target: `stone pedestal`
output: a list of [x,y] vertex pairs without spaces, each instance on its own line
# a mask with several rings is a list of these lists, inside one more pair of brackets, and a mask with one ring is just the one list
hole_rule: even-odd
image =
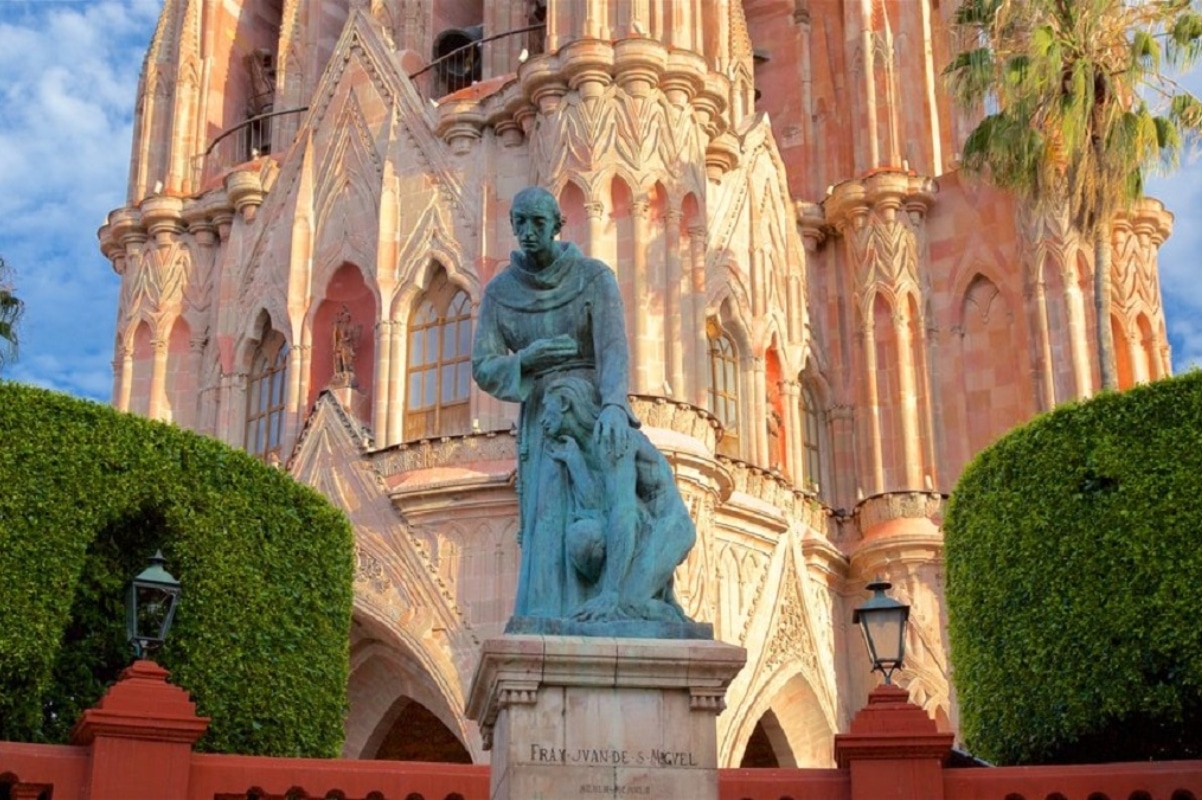
[[479,723],[487,750],[491,748],[490,800],[596,800],[607,797],[640,797],[658,799],[718,800],[716,718],[723,708],[725,691],[746,660],[744,649],[715,641],[541,636],[508,636],[486,641],[468,698],[467,715]]

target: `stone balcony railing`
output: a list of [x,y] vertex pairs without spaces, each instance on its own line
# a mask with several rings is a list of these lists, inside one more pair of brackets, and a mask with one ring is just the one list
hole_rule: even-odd
[[778,509],[783,521],[797,520],[809,529],[830,538],[830,510],[812,493],[804,491],[794,486],[787,477],[778,472],[765,470],[747,462],[718,455],[718,462],[723,465],[731,476],[733,490],[755,498]]
[[386,481],[401,474],[420,470],[440,468],[466,468],[483,463],[507,461],[513,463],[516,457],[516,436],[510,431],[488,431],[429,438],[400,444],[377,452],[372,456],[373,466]]

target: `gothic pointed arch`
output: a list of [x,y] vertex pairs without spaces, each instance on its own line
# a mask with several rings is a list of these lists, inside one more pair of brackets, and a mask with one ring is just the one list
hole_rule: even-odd
[[1128,325],[1118,309],[1113,309],[1110,315],[1110,319],[1115,365],[1115,374],[1118,389],[1128,389],[1136,383],[1135,367],[1132,357],[1132,343]]
[[713,316],[706,320],[706,337],[708,356],[707,406],[722,426],[722,436],[718,443],[718,452],[736,458],[740,453],[740,428],[743,416],[741,397],[741,356],[734,336],[721,316]]
[[780,541],[748,619],[745,641],[750,650],[748,664],[736,682],[743,683],[740,701],[719,746],[728,763],[739,763],[758,726],[762,729],[768,711],[780,726],[773,753],[781,766],[816,767],[832,765],[835,724],[832,666],[819,661],[814,625],[803,587],[810,580],[799,566],[803,563],[798,543],[790,536]]
[[1025,416],[1029,400],[1025,393],[1014,333],[1016,321],[1013,307],[993,280],[979,271],[968,284],[959,302],[961,363],[974,365],[973,369],[964,371],[963,395],[965,428],[963,437],[968,446],[963,458],[979,451]]
[[178,315],[172,324],[166,341],[167,353],[167,372],[165,376],[166,402],[163,418],[170,420],[180,427],[193,427],[196,419],[198,388],[197,375],[199,364],[193,353],[192,339],[193,335],[192,329],[184,315]]
[[137,414],[148,415],[150,408],[151,380],[154,357],[154,330],[151,322],[140,315],[139,319],[127,328],[127,346],[132,353],[131,399],[128,411]]
[[1050,362],[1045,369],[1050,375],[1054,405],[1072,399],[1073,375],[1068,300],[1066,289],[1064,265],[1060,253],[1047,252],[1041,257],[1039,274],[1043,284],[1043,306],[1036,312],[1042,314],[1042,324],[1046,332],[1045,337],[1046,345],[1041,341],[1041,347],[1045,349],[1044,358]]
[[829,425],[824,399],[827,394],[814,363],[811,359],[799,376],[799,392],[802,448],[800,485],[822,498],[828,499],[834,496],[827,474],[834,474],[834,465],[828,463],[831,451]]
[[[357,720],[354,730],[348,732],[344,755],[351,758],[469,764],[473,762],[459,717],[423,665],[402,642],[373,638],[362,638],[352,648],[352,668],[348,683],[348,697],[351,718]],[[376,631],[360,617],[356,619],[356,629],[365,637],[372,631],[377,635],[386,635],[381,631]]]
[[435,272],[426,291],[417,298],[408,317],[407,338],[404,438],[410,440],[468,432],[470,418],[469,396],[471,383],[472,303],[466,291],[448,278],[445,269],[439,268]]
[[561,213],[566,220],[560,234],[561,241],[569,241],[583,244],[589,241],[586,207],[588,196],[578,181],[569,179],[564,181],[558,193],[558,201]]
[[318,393],[327,387],[349,387],[360,404],[354,411],[365,422],[371,419],[373,399],[371,392],[375,373],[377,302],[375,287],[366,283],[364,270],[353,262],[344,262],[326,277],[325,285],[313,294],[315,301],[305,324],[312,344],[308,384],[308,405],[312,405]]
[[405,240],[397,259],[395,283],[398,287],[391,304],[391,319],[403,319],[417,295],[427,290],[429,284],[439,269],[444,270],[451,280],[463,287],[473,299],[479,297],[480,291],[479,279],[475,271],[468,268],[470,261],[452,226],[450,215],[438,193],[432,191],[427,198],[425,205],[411,223],[406,222]]
[[274,324],[270,315],[264,310],[255,317],[255,332],[245,343],[243,361],[246,377],[246,403],[243,415],[244,422],[242,444],[249,453],[269,463],[283,463],[288,455],[284,450],[287,416],[286,401],[289,382],[289,344],[284,330]]

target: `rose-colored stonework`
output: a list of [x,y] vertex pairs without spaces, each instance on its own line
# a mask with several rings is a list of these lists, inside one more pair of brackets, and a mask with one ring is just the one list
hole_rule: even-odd
[[[835,733],[846,731],[874,682],[849,619],[873,576],[886,577],[912,609],[907,666],[896,679],[942,731],[955,730],[956,704],[949,687],[941,554],[943,499],[973,454],[1018,422],[1097,389],[1091,250],[1058,214],[1040,215],[957,171],[957,151],[974,120],[950,104],[939,75],[949,56],[951,2],[862,0],[165,0],[138,97],[128,200],[99,231],[101,248],[122,278],[112,400],[119,408],[177,423],[254,452],[322,491],[345,510],[357,530],[356,606],[345,755],[368,758],[400,747],[416,702],[425,709],[422,737],[441,737],[485,762],[479,729],[463,713],[481,642],[498,634],[512,612],[518,561],[515,408],[466,384],[473,321],[486,284],[510,258],[509,202],[531,183],[551,190],[568,218],[563,236],[613,268],[625,308],[634,407],[650,440],[668,457],[699,541],[676,575],[676,594],[688,615],[749,652],[716,725],[719,765],[738,766],[749,753],[783,766],[833,766]],[[1113,326],[1122,386],[1167,375],[1169,356],[1155,262],[1173,216],[1148,199],[1114,226]],[[428,66],[440,33],[481,24],[485,41],[464,60]]]

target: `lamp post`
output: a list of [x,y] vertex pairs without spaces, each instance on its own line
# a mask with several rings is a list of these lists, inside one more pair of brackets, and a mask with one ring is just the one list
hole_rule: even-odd
[[150,560],[150,565],[131,581],[127,597],[127,637],[139,659],[149,658],[150,654],[164,642],[173,620],[181,591],[181,584],[164,568],[165,560],[160,549]]
[[906,627],[910,607],[884,594],[892,584],[879,578],[866,586],[875,594],[853,612],[853,623],[861,627],[872,663],[872,670],[883,672],[885,685],[891,684],[891,674],[903,665]]
[[951,732],[941,733],[927,712],[910,701],[908,690],[892,684],[890,675],[903,665],[905,630],[910,607],[884,594],[892,585],[878,578],[867,586],[874,595],[853,612],[853,622],[861,627],[874,669],[883,673],[885,682],[868,692],[867,704],[854,715],[847,733],[835,734],[834,750],[837,766],[848,769],[850,780],[849,800],[878,800],[885,797],[901,800],[943,800],[945,796],[943,764],[950,758],[954,736]]

